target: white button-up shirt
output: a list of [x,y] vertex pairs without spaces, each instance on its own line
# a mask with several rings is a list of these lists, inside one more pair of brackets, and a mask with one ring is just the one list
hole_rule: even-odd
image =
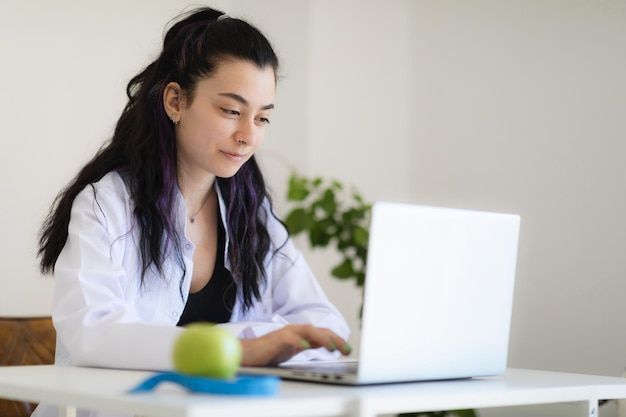
[[[72,208],[67,241],[55,265],[55,291],[52,315],[57,334],[56,363],[73,365],[154,370],[168,370],[172,368],[171,347],[182,329],[176,325],[187,301],[193,268],[192,257],[196,246],[186,237],[187,211],[180,193],[177,202],[176,227],[181,237],[182,258],[187,270],[181,285],[182,270],[173,252],[164,263],[164,277],[152,269],[148,270],[142,286],[139,233],[133,218],[133,204],[122,177],[116,173],[110,173],[92,186],[88,186],[76,197]],[[243,310],[242,292],[239,288],[230,322],[222,325],[240,338],[258,337],[292,323],[306,323],[330,329],[347,340],[349,331],[346,321],[329,301],[299,251],[294,246],[283,226],[269,215],[267,226],[274,248],[281,247],[275,255],[271,247],[265,262],[267,282],[260,286],[261,298],[247,311]],[[330,358],[337,354],[318,349],[302,352],[293,359]],[[222,220],[226,228],[224,202],[217,188]],[[226,248],[225,266],[230,270]]]

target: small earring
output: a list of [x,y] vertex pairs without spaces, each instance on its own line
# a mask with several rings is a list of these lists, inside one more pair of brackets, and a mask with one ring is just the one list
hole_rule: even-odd
[[176,118],[172,117],[174,116],[170,116],[170,119],[174,125],[178,124],[178,121],[174,119]]

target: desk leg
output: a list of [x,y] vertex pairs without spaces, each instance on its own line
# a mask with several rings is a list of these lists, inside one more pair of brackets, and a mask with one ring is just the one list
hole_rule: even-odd
[[67,405],[69,406],[59,406],[59,417],[76,417],[76,408],[75,406],[71,406]]
[[626,400],[624,399],[618,399],[617,401],[616,399],[617,409],[617,417],[626,417]]
[[580,403],[579,410],[579,417],[598,417],[599,403],[597,399],[586,401]]

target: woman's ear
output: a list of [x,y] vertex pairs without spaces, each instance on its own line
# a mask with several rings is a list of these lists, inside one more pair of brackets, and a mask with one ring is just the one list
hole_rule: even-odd
[[163,93],[163,97],[164,109],[166,113],[173,123],[176,124],[180,121],[180,116],[183,98],[182,95],[182,89],[178,83],[174,82],[169,82],[166,86]]

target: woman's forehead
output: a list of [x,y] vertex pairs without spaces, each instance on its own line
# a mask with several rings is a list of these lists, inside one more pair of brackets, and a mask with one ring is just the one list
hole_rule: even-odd
[[248,101],[257,103],[262,102],[262,105],[273,103],[276,85],[274,69],[270,66],[261,68],[252,62],[241,60],[227,60],[219,65],[211,76],[202,79],[198,82],[197,89],[221,95],[236,94]]

